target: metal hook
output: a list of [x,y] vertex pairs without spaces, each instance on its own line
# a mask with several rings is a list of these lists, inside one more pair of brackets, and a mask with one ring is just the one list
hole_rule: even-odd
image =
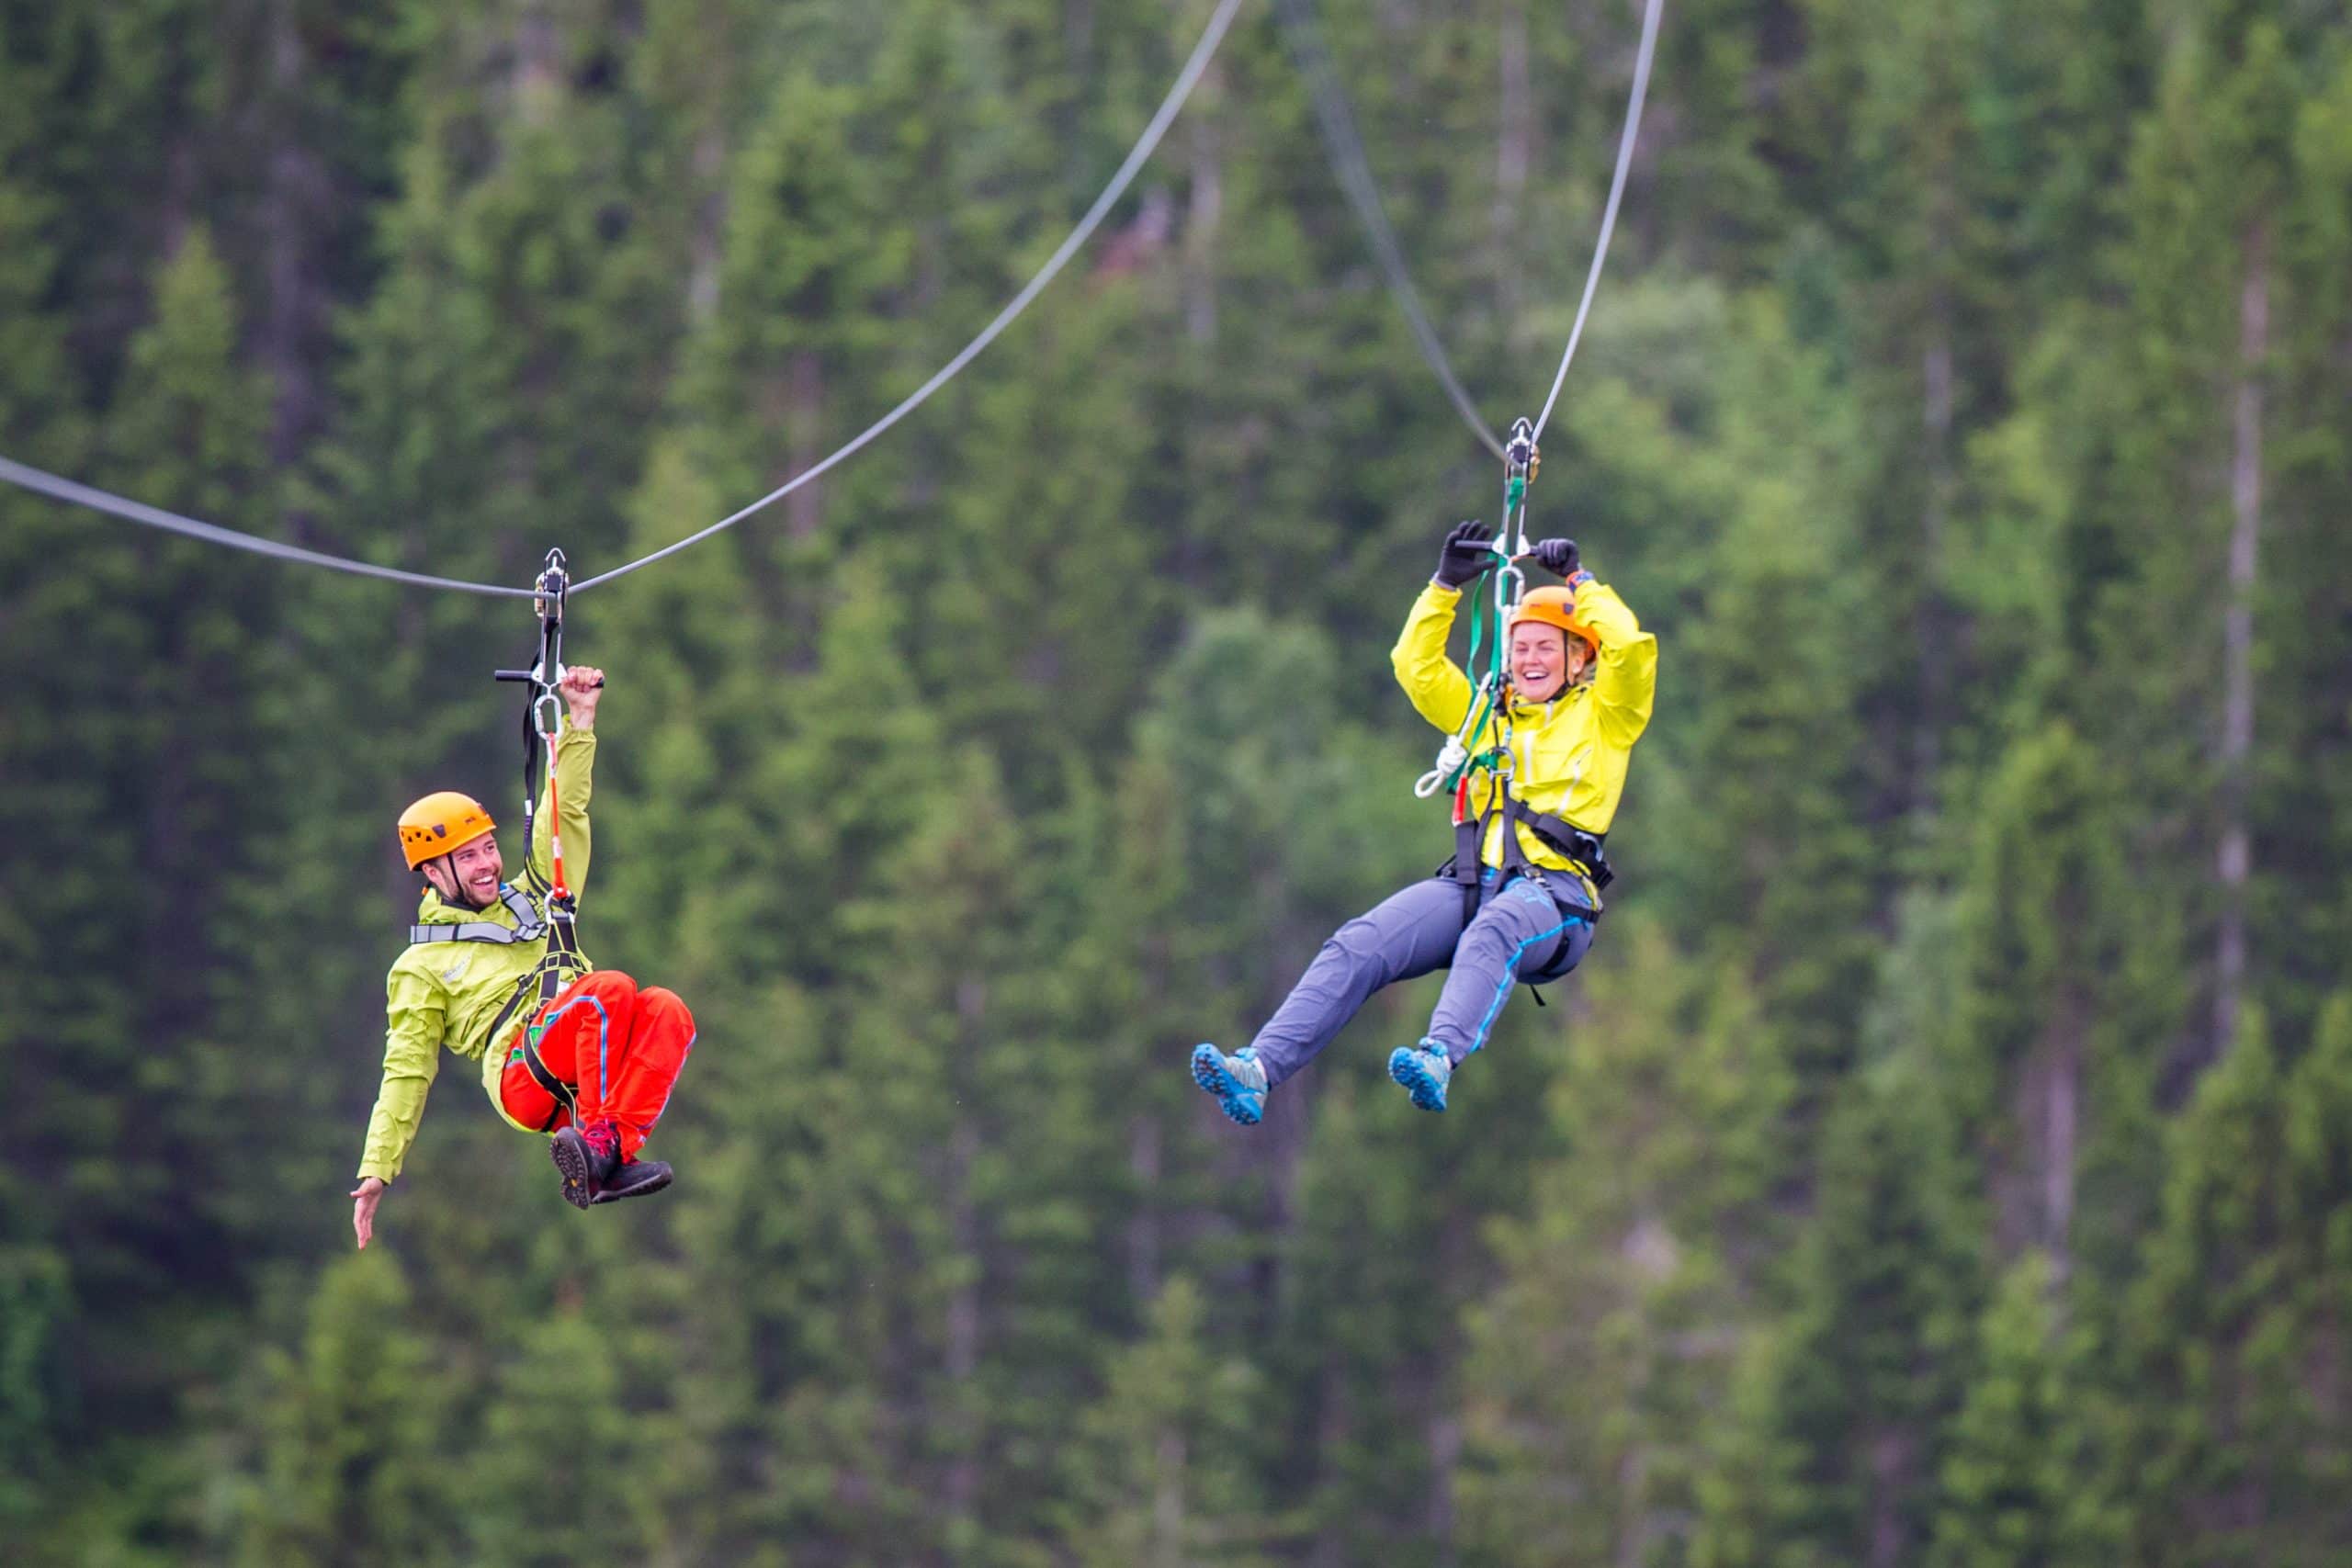
[[[1526,584],[1525,573],[1512,559],[1507,558],[1498,570],[1497,579],[1498,606],[1505,613],[1516,606],[1524,594]],[[1521,531],[1522,546],[1524,542],[1523,525]]]
[[1532,479],[1533,467],[1541,460],[1532,422],[1524,416],[1514,421],[1505,449],[1505,459],[1508,468],[1514,472],[1527,472]]
[[544,625],[560,625],[562,619],[569,584],[569,576],[563,552],[559,548],[550,548],[536,586],[534,599]]

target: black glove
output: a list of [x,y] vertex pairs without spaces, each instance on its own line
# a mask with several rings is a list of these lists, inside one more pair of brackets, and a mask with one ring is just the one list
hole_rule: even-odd
[[1563,538],[1548,538],[1536,543],[1531,553],[1537,561],[1547,570],[1564,578],[1572,576],[1579,570],[1580,557],[1578,547],[1573,540]]
[[1446,536],[1434,581],[1446,587],[1459,589],[1476,579],[1496,558],[1489,546],[1494,531],[1482,522],[1471,521],[1459,524]]

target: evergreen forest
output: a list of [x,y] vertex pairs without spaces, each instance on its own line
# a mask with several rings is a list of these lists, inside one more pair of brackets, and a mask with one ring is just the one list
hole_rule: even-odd
[[[461,788],[519,819],[518,689],[489,681],[532,644],[529,604],[309,570],[0,491],[0,1560],[33,1567],[637,1564],[831,1568],[2342,1568],[2352,1539],[2352,6],[2324,0],[1669,0],[1615,242],[1530,491],[1532,532],[1569,536],[1659,638],[1659,691],[1609,846],[1620,874],[1590,957],[1463,1066],[1442,1117],[1414,1111],[1381,1066],[1428,1018],[1436,977],[1385,991],[1251,1130],[1227,1124],[1184,1070],[1194,1043],[1245,1043],[1331,929],[1448,854],[1444,805],[1412,794],[1440,739],[1397,691],[1387,650],[1454,521],[1498,515],[1502,478],[1424,366],[1326,154],[1289,20],[1311,12],[1419,292],[1469,392],[1497,429],[1542,402],[1589,267],[1634,73],[1639,0],[1247,4],[1166,139],[1091,245],[988,353],[888,436],[744,525],[574,601],[566,650],[605,670],[587,951],[690,1000],[701,1038],[651,1149],[680,1173],[659,1199],[580,1213],[454,1061],[362,1252],[347,1197],[382,1062],[385,985],[417,897],[392,820],[426,790]],[[551,547],[590,575],[684,537],[813,465],[908,394],[989,321],[1102,191],[1209,21],[1210,0],[0,0],[0,455],[229,527],[397,569],[526,587]]]

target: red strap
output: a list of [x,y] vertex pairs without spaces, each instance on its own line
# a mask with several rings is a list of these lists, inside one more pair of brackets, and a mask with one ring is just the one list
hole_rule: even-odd
[[567,900],[570,897],[566,883],[560,842],[560,812],[557,781],[557,761],[553,739],[548,739],[548,781],[552,880],[551,897]]

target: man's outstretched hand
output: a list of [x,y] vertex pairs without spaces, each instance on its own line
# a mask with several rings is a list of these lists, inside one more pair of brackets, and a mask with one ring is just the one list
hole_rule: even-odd
[[365,1249],[372,1238],[374,1216],[379,1203],[388,1186],[379,1178],[369,1177],[362,1179],[349,1195],[355,1200],[353,1222],[358,1249]]
[[568,718],[571,728],[582,730],[593,730],[597,705],[605,682],[605,671],[594,667],[571,666],[565,669],[558,685],[568,710]]

